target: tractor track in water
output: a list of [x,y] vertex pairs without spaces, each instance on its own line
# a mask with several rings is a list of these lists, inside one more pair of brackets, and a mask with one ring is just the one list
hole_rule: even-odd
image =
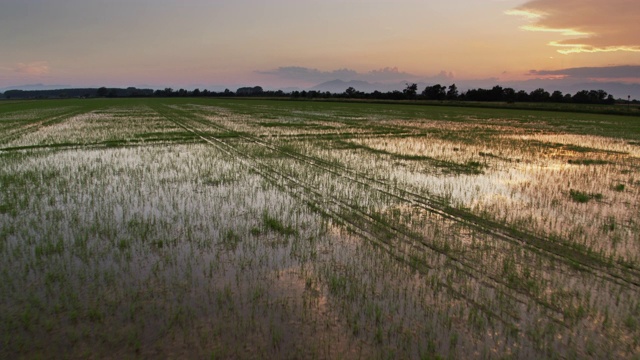
[[[335,175],[360,184],[387,195],[448,219],[465,225],[504,241],[524,246],[528,249],[571,265],[578,264],[584,270],[619,285],[636,289],[640,287],[640,270],[617,263],[611,263],[599,258],[584,253],[574,248],[569,244],[565,244],[516,229],[476,215],[466,210],[453,207],[435,197],[426,197],[370,177],[365,174],[359,173],[349,168],[314,157],[281,149],[257,137],[237,132],[238,138],[261,145],[273,151],[278,152],[291,158]],[[200,123],[229,133],[231,131],[204,118]]]
[[[243,152],[227,142],[199,130],[187,123],[193,118],[174,112],[163,116],[177,125],[201,138],[205,142],[215,147],[224,153],[237,159],[263,177],[294,196],[321,210],[322,212],[341,223],[345,224],[356,233],[393,256],[423,273],[435,267],[423,262],[418,265],[410,262],[407,250],[418,247],[433,254],[435,260],[446,258],[444,264],[457,273],[461,273],[481,286],[489,288],[525,307],[535,305],[540,313],[549,320],[565,328],[569,327],[560,310],[506,284],[497,276],[486,275],[479,277],[477,269],[459,258],[443,252],[427,243],[420,237],[405,230],[385,224],[358,208],[334,196],[325,193],[266,164],[256,157]],[[510,328],[520,329],[520,315],[504,311],[499,314],[467,295],[453,284],[438,280],[455,298],[461,298],[490,317],[498,320]],[[394,236],[395,244],[385,240],[371,230],[381,227]],[[260,141],[248,137],[244,139],[253,142]],[[363,186],[372,187],[368,184],[359,182]],[[220,130],[227,130],[222,127],[216,127]],[[339,176],[351,181],[349,177]],[[356,214],[355,220],[352,214]]]
[[[241,139],[258,144],[286,156],[353,182],[360,184],[430,212],[441,216],[446,219],[462,224],[503,241],[522,246],[526,249],[571,266],[590,273],[597,277],[626,288],[637,290],[640,286],[640,271],[636,269],[617,262],[610,262],[598,257],[586,254],[568,244],[559,242],[536,235],[475,215],[467,210],[452,207],[436,197],[426,197],[370,177],[346,167],[314,157],[281,149],[258,137],[248,135],[242,132],[232,131],[209,120],[199,113],[201,119],[187,118],[220,131],[231,132]],[[439,249],[431,249],[440,253]]]
[[[482,218],[463,209],[454,208],[435,198],[430,198],[402,189],[335,163],[277,147],[259,137],[251,136],[241,132],[236,132],[237,138],[263,146],[270,150],[324,171],[405,202],[446,219],[472,228],[499,240],[521,246],[535,253],[571,266],[577,263],[582,266],[580,270],[622,287],[635,290],[639,285],[638,280],[628,278],[593,265],[594,258],[558,243]],[[480,270],[474,266],[473,262],[465,261],[464,256],[456,256],[423,240],[424,238],[405,229],[402,229],[386,224],[397,235],[411,240],[413,247],[417,242],[431,251],[444,256],[463,267],[458,269],[488,286],[495,288],[502,286],[510,290],[503,293],[522,304],[529,304],[520,297],[514,297],[513,292],[532,301],[556,315],[551,319],[555,322],[563,322],[562,326],[567,326],[563,321],[564,311],[553,304],[538,298],[530,293],[506,283],[501,273],[483,271],[483,279],[477,276]],[[232,131],[211,121],[200,114],[201,120],[190,118],[188,119],[227,133]],[[599,263],[610,269],[610,264]],[[370,218],[371,214],[361,213]],[[567,254],[568,248],[572,253]],[[489,279],[491,284],[485,282]]]

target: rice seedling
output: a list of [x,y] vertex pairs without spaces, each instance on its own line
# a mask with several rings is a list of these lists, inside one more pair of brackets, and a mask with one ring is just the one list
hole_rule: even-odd
[[640,228],[636,218],[640,204],[638,131],[629,118],[607,117],[607,122],[597,122],[601,115],[402,105],[186,99],[158,99],[68,102],[0,110],[0,126],[7,136],[0,138],[0,280],[1,357],[39,357],[43,349],[65,357],[153,357],[169,354],[178,357],[246,358],[265,357],[338,358],[539,357],[630,358],[639,351]]

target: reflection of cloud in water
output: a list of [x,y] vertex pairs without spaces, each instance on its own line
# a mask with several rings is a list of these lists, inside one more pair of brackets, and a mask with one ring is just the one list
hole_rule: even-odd
[[371,355],[371,351],[361,342],[351,336],[351,332],[343,316],[337,311],[338,307],[327,297],[324,290],[317,283],[317,276],[311,273],[311,269],[295,267],[273,272],[267,276],[271,279],[268,291],[270,302],[285,306],[289,303],[303,313],[292,317],[284,326],[283,332],[287,338],[283,340],[297,347],[303,357],[310,356],[317,352],[324,358],[350,358]]

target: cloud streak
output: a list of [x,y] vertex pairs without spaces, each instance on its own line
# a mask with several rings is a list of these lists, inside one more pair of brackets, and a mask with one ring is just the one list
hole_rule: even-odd
[[18,63],[16,67],[12,70],[15,72],[21,74],[25,74],[31,76],[41,76],[48,75],[50,71],[50,68],[47,62],[43,61],[37,61],[39,62],[22,63]]
[[616,80],[633,79],[640,80],[640,66],[627,65],[625,66],[593,67],[587,67],[571,68],[556,70],[531,70],[528,74],[533,76],[569,78],[574,79],[601,79]]
[[530,24],[521,28],[528,31],[540,31],[557,33],[568,38],[553,41],[548,44],[558,48],[558,52],[563,54],[580,53],[610,52],[621,51],[640,52],[640,39],[638,35],[640,31],[640,0],[531,0],[521,6],[506,12],[510,15],[522,16],[529,20]]

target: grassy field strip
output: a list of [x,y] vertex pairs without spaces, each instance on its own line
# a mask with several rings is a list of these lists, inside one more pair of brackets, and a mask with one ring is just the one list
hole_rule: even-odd
[[[500,239],[525,246],[530,249],[540,251],[547,256],[571,264],[581,266],[598,276],[603,276],[617,282],[621,281],[632,286],[640,286],[640,270],[632,268],[625,264],[612,264],[593,255],[585,254],[568,244],[537,236],[478,216],[466,210],[452,207],[439,199],[433,197],[429,198],[386,183],[380,180],[369,177],[365,174],[359,173],[349,168],[325,161],[321,159],[282,149],[263,140],[246,134],[238,134],[239,138],[264,146],[273,151],[281,153],[292,158],[351,181],[356,182],[396,198],[440,215],[451,220],[460,222],[492,235]],[[206,122],[202,124],[215,127],[220,130],[226,130],[215,123]]]
[[27,121],[19,127],[12,127],[9,129],[5,129],[4,134],[0,135],[0,144],[6,143],[14,139],[21,137],[28,133],[38,131],[43,127],[54,125],[62,122],[76,115],[82,114],[86,110],[82,109],[76,109],[60,114],[43,118],[38,118]]
[[171,128],[174,124],[168,121],[164,124],[150,116],[154,113],[147,113],[148,109],[143,106],[127,108],[117,111],[113,109],[89,109],[85,111],[70,112],[63,115],[56,116],[54,121],[39,122],[33,125],[33,136],[26,131],[15,138],[21,137],[20,141],[15,141],[0,149],[0,151],[16,151],[34,149],[68,149],[148,145],[162,143],[185,143],[201,140],[186,132],[181,133],[174,131],[179,128]]
[[[424,271],[424,265],[429,269],[435,268],[423,262],[415,263],[410,260],[410,254],[402,249],[402,244],[415,246],[417,240],[434,252],[433,256],[444,256],[449,258],[454,264],[447,262],[447,266],[453,266],[454,270],[474,280],[480,285],[494,290],[526,307],[531,308],[530,297],[505,284],[497,277],[477,278],[476,269],[454,257],[442,252],[419,239],[415,235],[386,224],[380,224],[379,219],[335,197],[322,193],[292,177],[279,172],[271,167],[265,166],[256,158],[248,157],[251,162],[247,164],[266,178],[276,183],[285,190],[290,192],[294,195],[299,196],[316,209],[329,197],[334,205],[338,206],[338,211],[325,206],[319,210],[329,215],[340,223],[346,224],[367,240],[372,241],[377,245],[382,247],[394,257],[419,270]],[[482,301],[475,300],[466,295],[450,283],[442,282],[441,285],[449,290],[454,297],[461,298],[485,314],[502,322],[510,329],[520,329],[520,319],[518,315],[510,312],[503,313],[510,317],[511,321],[496,313],[484,305]],[[532,299],[537,305],[542,307],[539,314],[544,314],[551,321],[567,329],[570,328],[560,314],[560,310],[542,302]],[[400,244],[395,246],[379,239],[380,234],[373,233],[368,229],[384,227]],[[210,144],[224,146],[237,152],[236,156],[248,156],[221,140],[215,139],[204,139]],[[304,189],[304,192],[291,192],[292,184]],[[357,213],[355,221],[352,216],[345,216],[345,213]],[[198,136],[207,137],[203,133]],[[197,134],[198,130],[191,128]],[[185,128],[190,128],[185,124]],[[180,122],[185,119],[181,118]]]
[[[225,115],[240,114],[261,120],[257,123],[263,128],[267,127],[271,129],[290,128],[298,130],[290,134],[300,133],[300,129],[305,129],[313,125],[328,125],[332,128],[340,129],[339,135],[346,132],[359,134],[371,132],[374,128],[378,134],[403,134],[407,130],[387,123],[383,125],[379,123],[372,127],[371,120],[376,121],[391,115],[382,108],[372,110],[366,105],[360,108],[359,111],[366,111],[366,114],[359,114],[354,116],[351,112],[353,104],[347,105],[347,109],[336,103],[338,107],[334,109],[327,109],[324,104],[299,104],[305,106],[319,106],[320,108],[314,110],[284,109],[275,109],[272,102],[266,102],[262,105],[254,104],[248,107],[238,106],[238,102],[228,102],[215,107],[216,113]],[[192,105],[186,107],[190,112],[211,113],[212,106]],[[264,112],[256,111],[258,109],[264,110]],[[278,136],[283,134],[275,132]],[[323,133],[316,133],[317,136]],[[270,130],[270,134],[275,133]]]
[[[325,114],[322,123],[333,124],[333,128],[341,130],[336,132],[331,131],[313,132],[307,131],[309,119],[301,118],[286,123],[275,121],[265,123],[260,121],[255,124],[260,126],[249,126],[235,122],[226,122],[219,128],[239,134],[252,134],[257,138],[269,137],[273,138],[322,139],[350,139],[356,137],[364,136],[373,138],[394,136],[399,137],[409,137],[422,136],[426,132],[415,129],[409,129],[398,127],[393,124],[378,124],[374,126],[369,122],[365,122],[360,119],[356,121],[349,117],[340,116],[336,117]],[[236,114],[225,108],[195,105],[187,106],[169,106],[174,110],[202,115],[195,117],[190,116],[191,120],[199,122],[205,125],[212,123],[208,116],[214,114],[227,118]],[[261,119],[259,114],[251,114]],[[267,118],[273,120],[272,115]],[[283,129],[288,131],[277,131]],[[269,131],[264,132],[265,128]]]
[[16,151],[40,149],[45,150],[49,149],[51,150],[55,149],[60,150],[87,149],[97,149],[106,147],[127,146],[148,146],[157,145],[149,142],[139,142],[135,143],[127,142],[123,142],[122,144],[116,145],[111,141],[103,141],[101,142],[97,142],[80,144],[76,143],[65,143],[67,142],[52,144],[34,145],[30,145],[10,147],[0,148],[0,152],[9,152]]

